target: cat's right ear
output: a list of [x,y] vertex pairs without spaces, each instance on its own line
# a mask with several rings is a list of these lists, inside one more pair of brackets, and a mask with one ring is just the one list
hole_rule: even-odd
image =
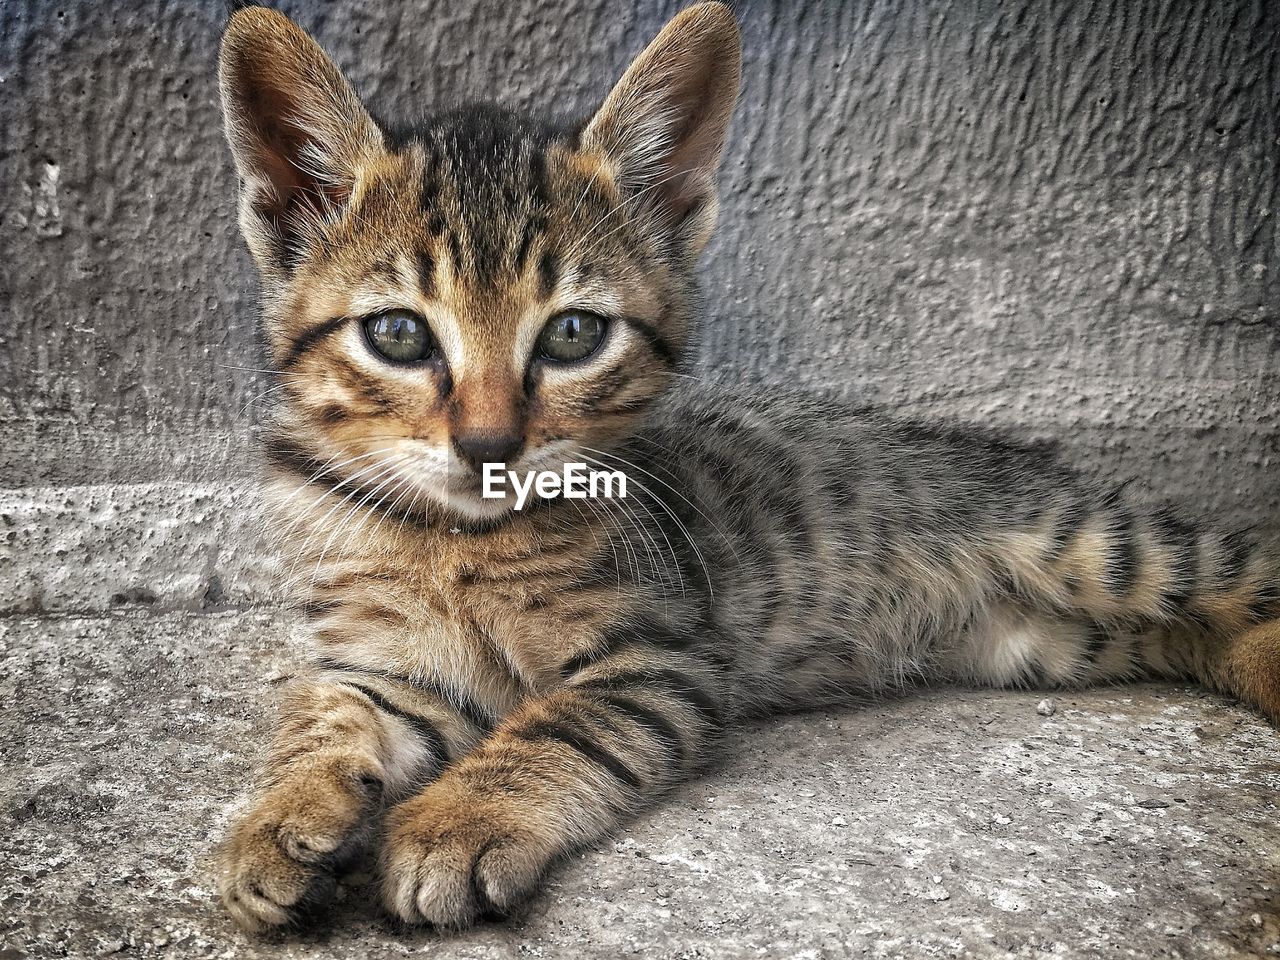
[[310,236],[341,215],[355,188],[362,166],[383,149],[383,136],[346,79],[317,43],[283,13],[260,7],[247,7],[234,12],[224,33],[219,62],[219,78],[226,133],[243,186],[239,219],[247,242],[265,280],[284,276]]

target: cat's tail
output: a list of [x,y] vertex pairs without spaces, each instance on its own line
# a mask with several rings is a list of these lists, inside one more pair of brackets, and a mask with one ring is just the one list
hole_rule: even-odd
[[1059,670],[1043,669],[1040,677],[1053,681],[1090,683],[1143,675],[1192,678],[1253,705],[1280,726],[1280,557],[1256,544],[1248,533],[1228,534],[1205,530],[1167,510],[1143,510],[1116,494],[1093,501],[1066,499],[1050,508],[1036,527],[1004,532],[989,558],[1008,576],[1019,615],[1043,623],[1048,633],[1038,659]]

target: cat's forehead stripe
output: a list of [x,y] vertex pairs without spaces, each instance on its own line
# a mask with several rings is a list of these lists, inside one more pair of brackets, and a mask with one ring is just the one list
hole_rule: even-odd
[[556,132],[494,108],[457,111],[434,119],[397,139],[397,148],[418,159],[421,180],[417,193],[421,216],[435,249],[427,254],[433,261],[448,256],[456,273],[478,288],[491,288],[524,272],[548,228],[552,194],[547,150],[556,139]]

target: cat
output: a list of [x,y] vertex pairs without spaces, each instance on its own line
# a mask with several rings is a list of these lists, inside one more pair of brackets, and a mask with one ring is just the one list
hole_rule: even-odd
[[[722,3],[700,3],[679,13],[635,60],[589,120],[561,125],[486,105],[438,113],[411,129],[375,120],[323,50],[284,14],[250,6],[231,16],[220,53],[220,81],[227,133],[242,186],[239,220],[261,282],[265,339],[282,393],[265,435],[266,489],[315,655],[287,690],[261,786],[219,849],[220,897],[239,924],[256,931],[313,917],[353,859],[376,852],[382,902],[401,920],[456,929],[518,905],[559,858],[607,835],[713,759],[718,743],[747,717],[862,698],[926,681],[1032,686],[1076,685],[1146,676],[1192,678],[1280,718],[1280,595],[1274,562],[1242,535],[1219,533],[1133,499],[1124,486],[1090,482],[1047,454],[967,430],[908,422],[779,389],[758,393],[710,387],[685,373],[694,357],[699,304],[693,268],[716,220],[715,175],[738,92],[741,48],[734,16]],[[487,463],[530,471],[580,463],[626,475],[629,496],[597,499],[483,497]]]

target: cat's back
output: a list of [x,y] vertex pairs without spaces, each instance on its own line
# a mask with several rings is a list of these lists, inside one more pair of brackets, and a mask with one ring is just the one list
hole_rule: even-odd
[[773,487],[768,477],[782,478],[792,494],[807,496],[832,519],[856,499],[925,506],[934,499],[954,504],[956,494],[990,502],[998,510],[1000,489],[1024,489],[1030,484],[1049,497],[1058,486],[1081,482],[1074,471],[1062,465],[1051,448],[1026,444],[972,425],[941,424],[893,413],[829,393],[783,387],[742,385],[690,380],[661,400],[633,449],[639,463],[649,460],[699,486],[699,477],[766,495]]

